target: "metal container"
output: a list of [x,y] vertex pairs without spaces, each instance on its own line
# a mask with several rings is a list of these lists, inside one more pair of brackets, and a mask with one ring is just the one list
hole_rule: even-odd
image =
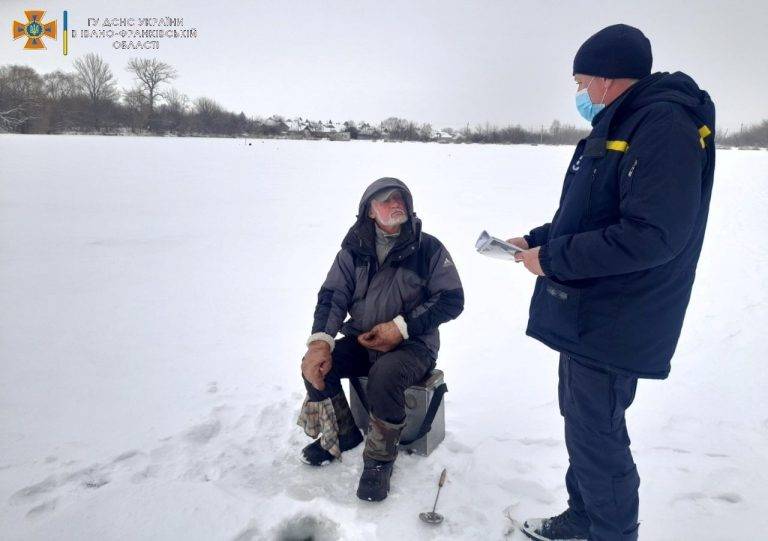
[[[407,442],[417,435],[435,390],[444,380],[442,371],[436,369],[424,380],[408,388],[405,392],[406,418],[406,425],[400,439]],[[445,400],[443,399],[433,421],[431,430],[420,439],[407,446],[400,444],[400,449],[407,452],[427,456],[434,450],[445,437]],[[350,386],[350,406],[357,426],[366,433],[368,429],[368,412],[365,406],[367,401],[359,396],[357,388],[361,389],[363,396],[367,389],[368,377],[360,377],[356,383],[351,381]]]

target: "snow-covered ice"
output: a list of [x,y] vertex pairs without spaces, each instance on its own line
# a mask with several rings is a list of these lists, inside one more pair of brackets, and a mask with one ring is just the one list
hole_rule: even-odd
[[[163,539],[238,540],[286,538],[314,535],[314,539],[523,539],[510,530],[505,511],[519,518],[557,514],[564,507],[567,458],[556,400],[556,353],[523,335],[534,278],[521,266],[476,255],[473,242],[483,228],[500,237],[516,236],[549,219],[556,206],[571,148],[555,147],[313,142],[216,139],[132,138],[0,135],[0,466],[0,536],[4,539]],[[768,529],[767,302],[768,151],[720,151],[708,232],[682,337],[668,381],[641,381],[627,419],[641,476],[641,537],[656,540],[760,539]],[[438,236],[452,253],[465,285],[466,310],[459,320],[443,325],[440,366],[446,373],[447,438],[429,458],[400,455],[389,499],[379,505],[357,500],[355,490],[361,467],[361,446],[326,468],[312,470],[296,459],[308,439],[294,423],[303,395],[299,369],[317,292],[344,233],[354,219],[359,196],[370,180],[389,174],[409,183],[425,230]],[[418,522],[418,512],[430,509],[442,468],[449,470],[438,508],[447,520],[436,528]]]

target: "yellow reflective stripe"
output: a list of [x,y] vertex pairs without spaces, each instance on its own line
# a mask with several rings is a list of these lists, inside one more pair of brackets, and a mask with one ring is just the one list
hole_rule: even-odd
[[698,132],[700,136],[700,144],[702,148],[706,147],[704,140],[704,139],[712,133],[709,127],[705,125],[704,125],[698,129]]
[[[606,149],[621,152],[627,152],[629,145],[628,141],[616,140],[607,140],[606,143]],[[697,130],[700,136],[700,143],[702,148],[705,148],[705,144],[704,139],[705,138],[712,134],[711,130],[708,126],[704,125]]]
[[628,142],[619,140],[610,140],[606,142],[606,149],[611,150],[622,152],[626,152],[629,146]]

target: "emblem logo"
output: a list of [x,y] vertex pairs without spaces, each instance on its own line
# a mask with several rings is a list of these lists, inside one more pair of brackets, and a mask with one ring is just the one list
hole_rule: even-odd
[[33,50],[42,50],[47,49],[42,39],[48,37],[57,40],[57,25],[56,20],[43,23],[43,18],[46,12],[42,10],[31,10],[24,12],[27,19],[26,23],[14,20],[12,27],[12,31],[13,39],[16,40],[23,37],[27,38],[24,49]]
[[583,157],[583,155],[581,155],[571,167],[572,172],[576,172],[580,170],[580,163]]

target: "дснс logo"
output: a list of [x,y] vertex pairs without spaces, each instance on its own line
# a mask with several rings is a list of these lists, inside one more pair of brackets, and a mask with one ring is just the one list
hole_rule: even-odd
[[57,39],[57,24],[55,20],[44,23],[42,22],[45,11],[39,10],[24,11],[28,22],[24,23],[14,20],[12,28],[12,33],[14,41],[26,35],[27,39],[24,49],[39,50],[47,48],[43,42],[43,37],[48,37],[53,39]]

